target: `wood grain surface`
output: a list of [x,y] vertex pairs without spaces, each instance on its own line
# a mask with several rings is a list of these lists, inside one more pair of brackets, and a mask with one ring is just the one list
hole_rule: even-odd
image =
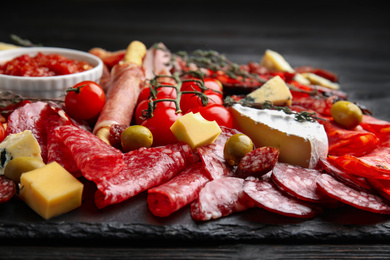
[[[0,42],[12,42],[9,35],[14,34],[45,46],[72,48],[86,51],[94,47],[99,47],[112,51],[123,49],[133,40],[140,40],[148,46],[162,41],[171,51],[205,49],[214,49],[224,54],[236,63],[258,62],[267,48],[280,52],[294,66],[309,65],[327,69],[339,75],[342,89],[350,94],[350,99],[366,106],[379,118],[390,121],[390,14],[381,1],[303,1],[154,1],[94,0],[39,1],[9,1],[1,5],[0,26]],[[86,240],[84,244],[54,243],[26,239],[18,241],[0,241],[0,259],[194,259],[380,259],[390,259],[389,241],[358,243],[339,243],[311,241],[303,244],[253,243],[247,241],[203,243],[199,241],[193,243],[159,244],[121,242],[117,244],[95,241],[91,246]]]

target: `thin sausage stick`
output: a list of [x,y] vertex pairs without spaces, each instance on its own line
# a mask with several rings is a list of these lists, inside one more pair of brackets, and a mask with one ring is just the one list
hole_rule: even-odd
[[108,90],[106,97],[106,102],[94,128],[93,133],[105,142],[109,144],[109,130],[112,124],[130,125],[131,120],[140,90],[140,87],[144,79],[144,74],[141,68],[143,58],[146,52],[146,48],[144,44],[138,41],[132,41],[128,47],[125,55],[123,61],[113,67],[111,74],[111,85]]

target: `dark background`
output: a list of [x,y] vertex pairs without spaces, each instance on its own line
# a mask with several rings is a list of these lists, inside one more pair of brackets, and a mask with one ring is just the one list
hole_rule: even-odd
[[[366,105],[378,118],[390,120],[390,10],[384,6],[385,1],[207,1],[125,1],[121,0],[39,1],[14,1],[0,4],[0,42],[12,42],[10,35],[14,34],[43,46],[72,48],[87,51],[95,46],[111,51],[125,49],[132,40],[140,40],[148,47],[157,42],[162,42],[173,52],[181,50],[212,49],[224,54],[233,61],[238,63],[259,62],[266,48],[281,53],[293,67],[307,65],[327,69],[339,75],[342,89],[350,94],[350,99]],[[19,256],[62,257],[69,256],[81,258],[115,258],[122,257],[144,259],[247,259],[257,259],[261,256],[266,259],[326,258],[343,259],[356,257],[382,259],[389,255],[388,239],[380,239],[388,230],[386,218],[381,215],[380,220],[384,225],[372,225],[369,221],[357,228],[348,226],[349,221],[354,224],[364,220],[357,210],[352,213],[344,215],[340,225],[323,224],[321,220],[314,221],[321,231],[331,227],[334,234],[325,238],[317,234],[318,240],[306,241],[303,245],[298,242],[290,247],[285,241],[280,243],[273,241],[271,245],[263,241],[250,243],[238,240],[230,244],[207,241],[191,245],[169,244],[169,242],[161,244],[123,243],[113,250],[104,246],[105,240],[98,246],[72,245],[71,249],[59,246],[47,247],[48,241],[30,246],[31,241],[9,247],[2,241],[0,253],[11,258]],[[276,227],[264,227],[267,232],[264,237],[273,236],[273,230],[290,238],[289,243],[309,233],[302,222],[296,229],[293,224],[282,226],[289,232],[285,234]],[[364,234],[364,240],[345,241],[331,240],[341,235],[357,238]],[[227,219],[222,233],[231,228],[231,220]],[[169,224],[165,231],[181,232]],[[25,225],[23,233],[38,227]],[[113,228],[122,223],[116,223],[108,226]],[[124,217],[111,215],[114,220]],[[333,214],[335,219],[341,215]],[[213,223],[205,225],[212,228]],[[98,223],[100,218],[94,217]],[[175,222],[169,219],[167,223]],[[50,229],[56,228],[50,224]]]

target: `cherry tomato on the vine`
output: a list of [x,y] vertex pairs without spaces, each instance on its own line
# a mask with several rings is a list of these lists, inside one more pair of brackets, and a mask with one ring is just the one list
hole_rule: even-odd
[[4,140],[6,131],[5,130],[5,129],[2,123],[0,123],[0,142],[2,142]]
[[234,127],[233,126],[233,121],[232,116],[229,110],[222,105],[218,104],[213,104],[203,107],[197,107],[189,110],[188,112],[198,113],[199,112],[205,120],[213,121],[215,120],[218,124],[220,126],[224,126],[230,128]]
[[[185,113],[189,110],[198,107],[203,107],[202,100],[200,96],[196,94],[190,93],[186,94],[182,94],[180,102],[180,107],[184,114]],[[208,98],[208,102],[207,105],[216,104],[218,104],[223,105],[223,99],[221,98],[223,97],[211,90],[206,90],[203,94]]]
[[222,83],[218,80],[213,78],[205,78],[204,80],[204,84],[208,89],[213,90],[214,90],[214,92],[219,94],[222,95],[223,91],[223,87]]
[[[137,105],[135,113],[135,120],[137,125],[140,125],[145,119],[143,115],[144,111],[148,109],[148,102],[149,104],[150,100],[143,100]],[[170,101],[159,101],[161,102],[156,102],[155,110],[165,107],[170,107],[175,108],[175,103]]]
[[[156,98],[159,99],[166,98],[175,99],[177,96],[176,89],[173,87],[168,86],[164,87],[165,86],[157,88],[157,94]],[[138,97],[137,103],[139,104],[141,102],[150,98],[151,95],[150,88],[148,87],[142,89]],[[162,85],[168,85],[170,84],[162,83]]]
[[98,116],[102,109],[105,103],[105,95],[103,90],[101,86],[96,83],[92,81],[82,81],[77,84],[73,87],[68,89],[65,98],[65,109],[69,116],[75,119],[87,120],[92,119]]
[[152,117],[144,121],[142,125],[148,128],[152,132],[153,136],[153,146],[158,146],[170,144],[177,142],[176,138],[171,131],[170,128],[177,119],[182,116],[182,113],[176,113],[176,109],[171,107],[162,107],[155,110]]

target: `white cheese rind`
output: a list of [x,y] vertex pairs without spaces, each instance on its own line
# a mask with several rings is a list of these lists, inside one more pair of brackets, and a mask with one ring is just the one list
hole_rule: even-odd
[[319,158],[326,158],[328,151],[328,142],[327,135],[322,125],[317,122],[307,122],[309,121],[300,122],[296,121],[294,115],[288,115],[281,111],[273,110],[263,110],[246,107],[236,104],[232,108],[232,112],[236,127],[241,131],[249,136],[257,147],[264,146],[272,146],[278,148],[280,152],[279,160],[291,164],[297,164],[303,167],[312,168],[316,167]]

